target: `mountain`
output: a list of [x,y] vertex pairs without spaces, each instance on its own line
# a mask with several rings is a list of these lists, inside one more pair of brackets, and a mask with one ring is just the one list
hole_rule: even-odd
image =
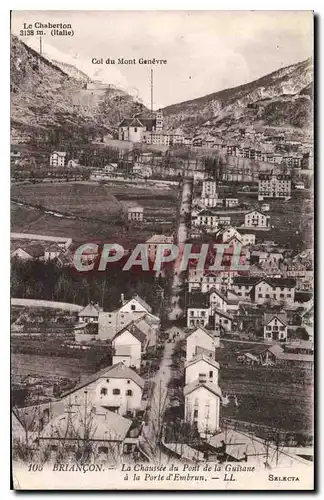
[[282,68],[247,84],[224,90],[185,102],[168,106],[163,109],[166,124],[170,129],[179,128],[188,133],[200,132],[207,123],[210,132],[215,129],[250,125],[292,127],[306,128],[309,124],[312,111],[312,81],[313,77],[312,60],[308,59],[302,62]]
[[83,83],[86,83],[91,82],[91,79],[88,75],[71,64],[61,62],[51,58],[47,57],[47,59],[51,61],[54,65],[58,67],[66,74],[72,78]]
[[10,61],[11,81],[11,123],[12,141],[23,140],[28,142],[36,137],[42,140],[50,140],[53,135],[60,138],[78,137],[87,138],[93,134],[113,131],[122,118],[130,116],[137,112],[146,111],[145,107],[124,91],[113,86],[92,82],[89,77],[71,65],[52,62],[19,40],[16,36],[11,35],[11,57]]

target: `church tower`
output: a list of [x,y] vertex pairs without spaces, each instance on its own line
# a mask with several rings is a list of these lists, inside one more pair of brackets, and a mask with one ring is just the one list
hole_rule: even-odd
[[163,114],[161,110],[158,110],[156,113],[156,132],[162,132],[163,130]]

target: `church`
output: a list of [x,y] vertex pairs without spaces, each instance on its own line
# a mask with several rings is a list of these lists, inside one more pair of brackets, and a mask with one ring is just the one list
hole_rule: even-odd
[[119,126],[119,140],[125,141],[138,142],[146,142],[147,135],[152,134],[163,134],[163,115],[161,109],[152,115],[154,116],[142,113],[131,118],[127,118],[123,119]]

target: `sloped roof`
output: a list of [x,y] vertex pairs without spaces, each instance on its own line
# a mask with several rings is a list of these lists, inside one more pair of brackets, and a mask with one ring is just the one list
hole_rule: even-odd
[[205,388],[220,398],[222,395],[221,389],[215,384],[208,382],[204,383],[200,383],[197,381],[194,382],[185,386],[183,390],[184,396],[186,396],[193,392],[201,387]]
[[29,255],[34,258],[36,258],[44,256],[44,249],[42,245],[38,244],[34,244],[21,246],[17,247],[15,251],[13,253],[20,249],[24,251]]
[[228,302],[228,298],[219,290],[215,287],[213,287],[208,291],[209,295],[212,295],[210,294],[215,293],[226,302]]
[[100,307],[90,303],[81,310],[78,314],[79,318],[81,315],[81,317],[85,316],[86,317],[98,317],[99,315]]
[[202,330],[205,334],[206,333],[213,341],[215,337],[214,337],[212,332],[204,327],[202,326],[198,326],[194,331],[190,332],[188,336],[187,335],[187,339],[192,335],[196,333],[198,330]]
[[136,295],[132,298],[134,299],[142,305],[148,312],[152,312],[152,307],[143,299],[138,295]]
[[274,318],[277,318],[283,325],[287,326],[287,315],[283,313],[264,313],[263,319],[263,323],[264,325],[268,325]]
[[62,398],[67,396],[81,389],[102,378],[130,379],[134,381],[140,388],[144,389],[144,381],[135,371],[127,367],[121,362],[107,368],[107,367],[87,377],[78,384],[73,388],[68,391],[61,396]]
[[219,363],[216,360],[209,357],[202,353],[198,354],[190,360],[185,363],[185,368],[194,364],[200,361],[204,361],[214,367],[218,369],[220,368],[220,367]]
[[221,310],[222,309],[215,308],[214,313],[215,314],[217,314],[226,318],[232,321],[233,319],[232,315],[228,313]]
[[[123,441],[125,438],[132,424],[132,421],[121,416],[102,407],[92,407],[88,417],[90,436],[90,440],[101,441],[108,441],[112,440]],[[80,409],[72,406],[69,413],[65,412],[63,415],[59,415],[50,421],[41,432],[40,439],[45,438],[59,439],[63,438],[74,439],[82,439],[84,430],[84,416]]]
[[124,333],[128,331],[129,332],[142,344],[144,344],[146,340],[146,334],[141,330],[133,323],[129,324],[124,328],[115,334],[113,338],[112,339],[113,341]]
[[52,155],[57,154],[58,156],[65,157],[67,153],[66,152],[54,151],[52,154]]

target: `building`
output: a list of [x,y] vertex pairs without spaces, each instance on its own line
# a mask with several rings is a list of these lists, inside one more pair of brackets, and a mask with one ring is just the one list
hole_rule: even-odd
[[61,247],[56,243],[52,243],[52,244],[46,247],[44,253],[44,260],[47,261],[51,261],[56,259],[61,255],[62,251]]
[[258,182],[258,198],[261,202],[265,198],[286,198],[291,196],[291,176],[282,174],[272,174],[260,174]]
[[203,179],[202,188],[202,192],[201,197],[204,198],[208,198],[208,197],[217,195],[217,187],[216,180],[212,179],[213,178],[209,178],[204,180]]
[[189,295],[188,305],[187,312],[187,327],[192,328],[200,326],[206,327],[209,322],[210,310],[209,295],[198,292],[196,292]]
[[259,304],[262,304],[268,301],[273,301],[282,302],[288,304],[293,304],[294,302],[296,283],[294,279],[288,278],[264,278],[248,276],[235,276],[233,279],[233,289],[236,294],[246,300],[251,300]]
[[144,381],[135,371],[121,363],[120,363],[104,369],[90,376],[77,385],[72,389],[62,395],[62,402],[68,405],[85,405],[86,402],[95,406],[103,407],[108,410],[123,416],[127,414],[134,414],[136,410],[140,410],[144,385]]
[[211,211],[206,209],[201,211],[197,214],[197,215],[193,220],[194,225],[198,226],[199,227],[203,227],[214,230],[217,229],[218,225],[219,219],[218,215],[215,214]]
[[229,208],[238,206],[238,199],[236,198],[225,198],[224,203],[225,207],[227,207]]
[[224,331],[227,332],[231,332],[232,330],[232,325],[233,317],[228,313],[222,310],[218,309],[214,309],[213,312],[214,325],[216,330],[220,332]]
[[187,336],[186,343],[186,361],[188,362],[192,360],[196,356],[197,352],[197,348],[199,347],[210,353],[211,353],[213,359],[215,359],[215,349],[218,347],[220,342],[219,337],[216,333],[203,327],[200,326],[197,328]]
[[151,237],[145,242],[147,246],[148,250],[148,255],[150,259],[150,260],[154,261],[155,259],[156,253],[159,245],[169,244],[173,244],[174,240],[174,239],[173,235],[169,236],[156,234]]
[[98,304],[95,304],[91,303],[86,306],[78,313],[78,317],[79,323],[89,323],[98,322],[99,314],[99,313],[102,309],[100,308]]
[[201,437],[207,438],[214,434],[219,430],[220,412],[220,404],[222,395],[221,390],[218,385],[209,382],[203,383],[196,381],[185,386],[183,391],[185,399],[185,421],[197,429]]
[[129,207],[127,210],[127,217],[129,221],[137,221],[142,222],[144,217],[144,208],[140,206],[136,206],[132,207]]
[[70,168],[75,168],[80,167],[80,163],[78,159],[71,159],[67,162],[67,166]]
[[217,288],[213,288],[209,290],[209,300],[211,312],[214,312],[215,308],[225,312],[227,311],[227,307],[228,301],[227,297],[218,289]]
[[116,163],[109,163],[104,166],[104,173],[108,174],[116,171],[118,167],[118,164]]
[[185,385],[187,385],[195,382],[204,383],[212,383],[218,385],[218,372],[220,367],[219,363],[212,358],[203,354],[199,354],[194,357],[189,361],[185,362]]
[[241,235],[242,238],[241,242],[243,247],[244,246],[255,245],[255,243],[256,239],[255,234],[250,234],[246,233]]
[[112,341],[112,345],[115,351],[116,356],[120,356],[121,351],[125,354],[124,348],[128,348],[128,353],[129,357],[128,361],[131,368],[140,369],[141,365],[141,360],[142,352],[145,352],[147,347],[147,338],[144,332],[138,328],[134,322],[133,322],[125,328],[121,330],[113,337]]
[[118,128],[119,136],[119,140],[125,141],[138,142],[143,142],[145,136],[145,142],[147,142],[148,133],[152,134],[152,136],[157,133],[158,134],[162,133],[163,127],[163,114],[160,110],[155,113],[153,117],[142,114],[136,116],[132,118],[127,118],[123,119]]
[[84,409],[72,404],[64,413],[57,416],[49,421],[41,431],[37,433],[37,443],[40,448],[43,446],[50,450],[51,458],[56,459],[62,454],[70,453],[74,456],[78,451],[83,449],[85,442],[84,436],[88,434],[89,445],[98,458],[107,461],[115,462],[116,458],[128,453],[135,446],[133,435],[130,431],[133,426],[132,420],[124,417],[102,407],[98,407],[87,405]]
[[287,330],[288,332],[287,323],[287,315],[282,313],[274,314],[276,313],[265,313],[263,317],[264,339],[268,341],[287,341]]
[[57,167],[64,167],[66,158],[66,152],[59,152],[55,151],[51,154],[50,159],[50,166]]
[[245,214],[245,219],[244,226],[247,228],[262,229],[269,228],[270,226],[270,216],[263,213],[255,209]]
[[24,261],[30,261],[34,260],[43,261],[44,259],[44,248],[42,245],[35,243],[36,244],[30,243],[32,244],[22,245],[17,247],[11,254],[11,258],[15,258]]
[[150,326],[151,331],[150,336],[155,337],[160,325],[160,319],[156,316],[152,314],[152,308],[140,297],[136,295],[131,300],[125,300],[123,294],[121,297],[122,306],[114,311],[105,312],[100,311],[98,320],[99,324],[98,333],[98,338],[101,340],[112,340],[117,333],[131,323],[141,319],[146,321]]

